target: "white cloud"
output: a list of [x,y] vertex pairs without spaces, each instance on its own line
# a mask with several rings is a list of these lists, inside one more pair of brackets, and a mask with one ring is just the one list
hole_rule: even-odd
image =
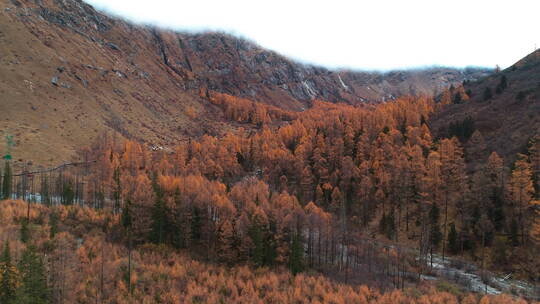
[[515,0],[510,2],[497,0],[456,0],[452,1],[430,0],[362,0],[352,1],[340,0],[324,1],[290,0],[258,1],[236,0],[222,1],[200,0],[190,1],[168,0],[84,0],[98,8],[134,21],[162,26],[181,31],[222,30],[246,37],[265,47],[296,59],[329,67],[342,67],[364,69],[386,69],[416,67],[429,65],[462,66],[472,65],[492,67],[496,64],[506,67],[533,51],[535,44],[540,47],[538,16],[540,5],[539,0]]

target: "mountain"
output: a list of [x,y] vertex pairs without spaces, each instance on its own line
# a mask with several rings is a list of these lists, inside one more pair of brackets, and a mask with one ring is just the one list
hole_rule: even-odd
[[[440,136],[453,135],[450,126],[464,126],[463,122],[467,120],[470,127],[465,140],[477,129],[480,133],[488,151],[496,151],[501,155],[513,159],[516,153],[524,152],[530,139],[534,136],[540,134],[540,50],[536,50],[510,67],[504,70],[477,81],[468,82],[464,86],[464,90],[471,98],[466,102],[446,106],[431,120],[432,128]],[[488,157],[486,152],[483,157]]]
[[45,165],[54,164],[69,158],[79,146],[86,144],[105,131],[113,130],[121,136],[156,146],[167,146],[172,143],[205,134],[218,135],[235,128],[239,124],[228,121],[220,108],[209,101],[208,92],[220,92],[292,111],[301,111],[309,107],[314,99],[353,104],[389,100],[401,95],[438,93],[450,85],[479,78],[491,72],[485,69],[464,69],[436,68],[382,73],[372,72],[334,71],[319,67],[297,63],[276,53],[263,49],[251,42],[220,33],[187,34],[138,25],[104,15],[82,1],[74,0],[12,0],[0,2],[0,128],[15,137],[14,155],[16,161],[30,160]]

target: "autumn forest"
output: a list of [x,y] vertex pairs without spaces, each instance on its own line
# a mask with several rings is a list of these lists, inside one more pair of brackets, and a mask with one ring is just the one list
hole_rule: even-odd
[[[46,172],[15,174],[6,161],[0,192],[5,200],[0,209],[2,249],[0,302],[5,303],[406,303],[509,303],[522,301],[507,295],[482,297],[460,287],[458,275],[433,284],[425,280],[445,261],[475,264],[485,284],[477,292],[486,292],[492,276],[509,273],[520,279],[538,283],[540,270],[540,138],[533,136],[523,153],[505,157],[488,150],[481,133],[468,122],[448,126],[450,136],[436,136],[429,127],[429,117],[453,101],[408,96],[385,104],[356,106],[315,101],[307,111],[293,112],[220,93],[201,91],[201,95],[222,109],[224,117],[242,126],[222,137],[206,136],[180,143],[174,148],[153,147],[108,134],[78,152],[78,162]],[[452,88],[460,98],[467,93]]]

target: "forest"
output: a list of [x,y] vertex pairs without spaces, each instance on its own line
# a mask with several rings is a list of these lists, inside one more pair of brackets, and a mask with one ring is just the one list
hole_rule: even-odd
[[221,93],[206,92],[212,102],[222,108],[225,117],[244,126],[219,138],[207,135],[163,149],[149,149],[146,145],[108,133],[78,152],[79,162],[50,171],[14,173],[6,161],[0,191],[5,201],[1,206],[3,250],[1,264],[2,303],[230,303],[368,303],[424,302],[429,303],[501,303],[520,302],[508,296],[484,297],[455,291],[451,293],[424,283],[421,275],[429,275],[434,256],[457,258],[477,264],[482,272],[508,273],[537,284],[540,279],[540,138],[534,135],[524,152],[506,159],[487,148],[482,135],[471,121],[449,125],[450,138],[432,135],[428,121],[445,103],[422,97],[406,97],[377,105],[354,106],[316,101],[304,112],[290,112]]

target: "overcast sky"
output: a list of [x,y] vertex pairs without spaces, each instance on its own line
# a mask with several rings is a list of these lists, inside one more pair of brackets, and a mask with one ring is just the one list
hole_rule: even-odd
[[96,8],[137,22],[157,25],[181,31],[197,31],[214,30],[225,31],[254,41],[260,45],[295,59],[332,68],[373,69],[383,70],[436,65],[463,67],[467,66],[506,67],[533,51],[536,45],[540,47],[540,0],[451,0],[358,0],[354,1],[334,0],[279,0],[267,1],[245,0],[196,0],[192,1],[174,0],[85,0]]

